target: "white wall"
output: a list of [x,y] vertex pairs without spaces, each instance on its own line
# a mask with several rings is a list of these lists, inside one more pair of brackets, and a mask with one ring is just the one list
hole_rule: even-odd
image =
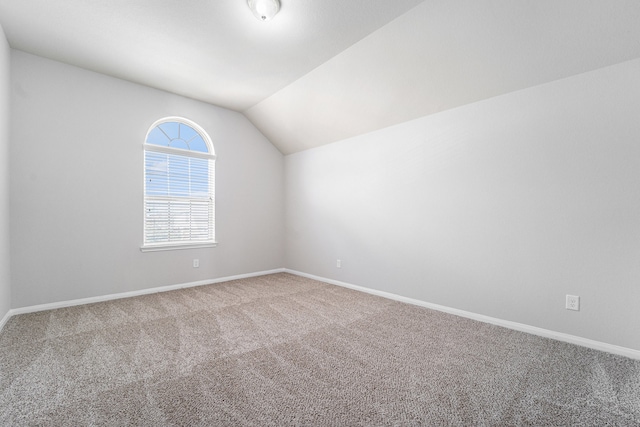
[[[241,114],[182,97],[13,50],[11,54],[12,87],[11,150],[11,248],[12,308],[117,293],[267,270],[283,267],[283,156]],[[149,125],[164,116],[183,116],[200,124],[212,138],[217,156],[216,171],[216,216],[217,248],[142,253],[143,152],[142,145]],[[200,259],[200,269],[192,268],[193,258]]]
[[[640,60],[634,60],[407,122],[403,124],[285,157],[286,267],[300,271],[442,305],[634,349],[640,350],[640,163]],[[581,312],[564,310],[565,294],[581,296]],[[342,269],[335,268],[337,258],[342,259]]]
[[10,262],[10,245],[9,170],[9,131],[10,109],[10,49],[3,30],[0,25],[0,322],[11,307]]

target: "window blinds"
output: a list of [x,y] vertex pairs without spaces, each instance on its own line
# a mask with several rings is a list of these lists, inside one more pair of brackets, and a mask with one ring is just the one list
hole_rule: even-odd
[[146,245],[163,244],[198,243],[215,241],[214,230],[214,163],[212,159],[145,150],[144,171],[145,175],[144,222],[144,241]]

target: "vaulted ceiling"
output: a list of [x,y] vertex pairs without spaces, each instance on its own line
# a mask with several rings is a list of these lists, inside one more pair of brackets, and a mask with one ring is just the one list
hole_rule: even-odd
[[285,154],[315,147],[451,108],[640,57],[640,3],[636,0],[293,0],[281,0],[281,12],[270,22],[260,22],[250,13],[245,0],[132,0],[98,1],[74,0],[0,0],[0,22],[13,48],[242,112]]

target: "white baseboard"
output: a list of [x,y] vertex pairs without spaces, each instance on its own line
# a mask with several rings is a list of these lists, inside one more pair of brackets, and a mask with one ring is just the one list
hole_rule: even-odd
[[335,280],[321,277],[288,269],[284,269],[285,272],[331,284],[364,292],[382,297],[432,309],[487,323],[492,324],[514,330],[532,334],[589,348],[623,356],[633,359],[640,360],[640,351],[615,345],[592,340],[568,334],[492,317],[431,303],[386,292],[372,289]]
[[131,297],[168,291],[223,282],[284,272],[283,268],[271,270],[218,278],[180,284],[157,287],[121,293],[57,302],[11,309],[0,324],[0,331],[2,330],[1,326],[13,315],[22,314],[55,309],[73,306]]
[[11,316],[13,315],[12,310],[9,310],[5,315],[0,321],[0,333],[8,321]]
[[162,292],[192,287],[284,272],[355,290],[414,305],[420,306],[511,329],[606,352],[640,360],[640,351],[541,328],[457,309],[402,296],[387,292],[372,289],[285,268],[277,269],[180,284],[157,287],[115,294],[71,300],[18,308],[9,310],[0,321],[0,332],[11,316],[16,315],[112,300]]

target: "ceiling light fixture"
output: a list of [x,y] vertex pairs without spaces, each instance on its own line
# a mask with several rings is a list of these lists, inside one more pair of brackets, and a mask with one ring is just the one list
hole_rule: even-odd
[[264,21],[269,21],[276,15],[280,8],[280,4],[278,0],[247,0],[247,4],[253,13],[259,20]]

